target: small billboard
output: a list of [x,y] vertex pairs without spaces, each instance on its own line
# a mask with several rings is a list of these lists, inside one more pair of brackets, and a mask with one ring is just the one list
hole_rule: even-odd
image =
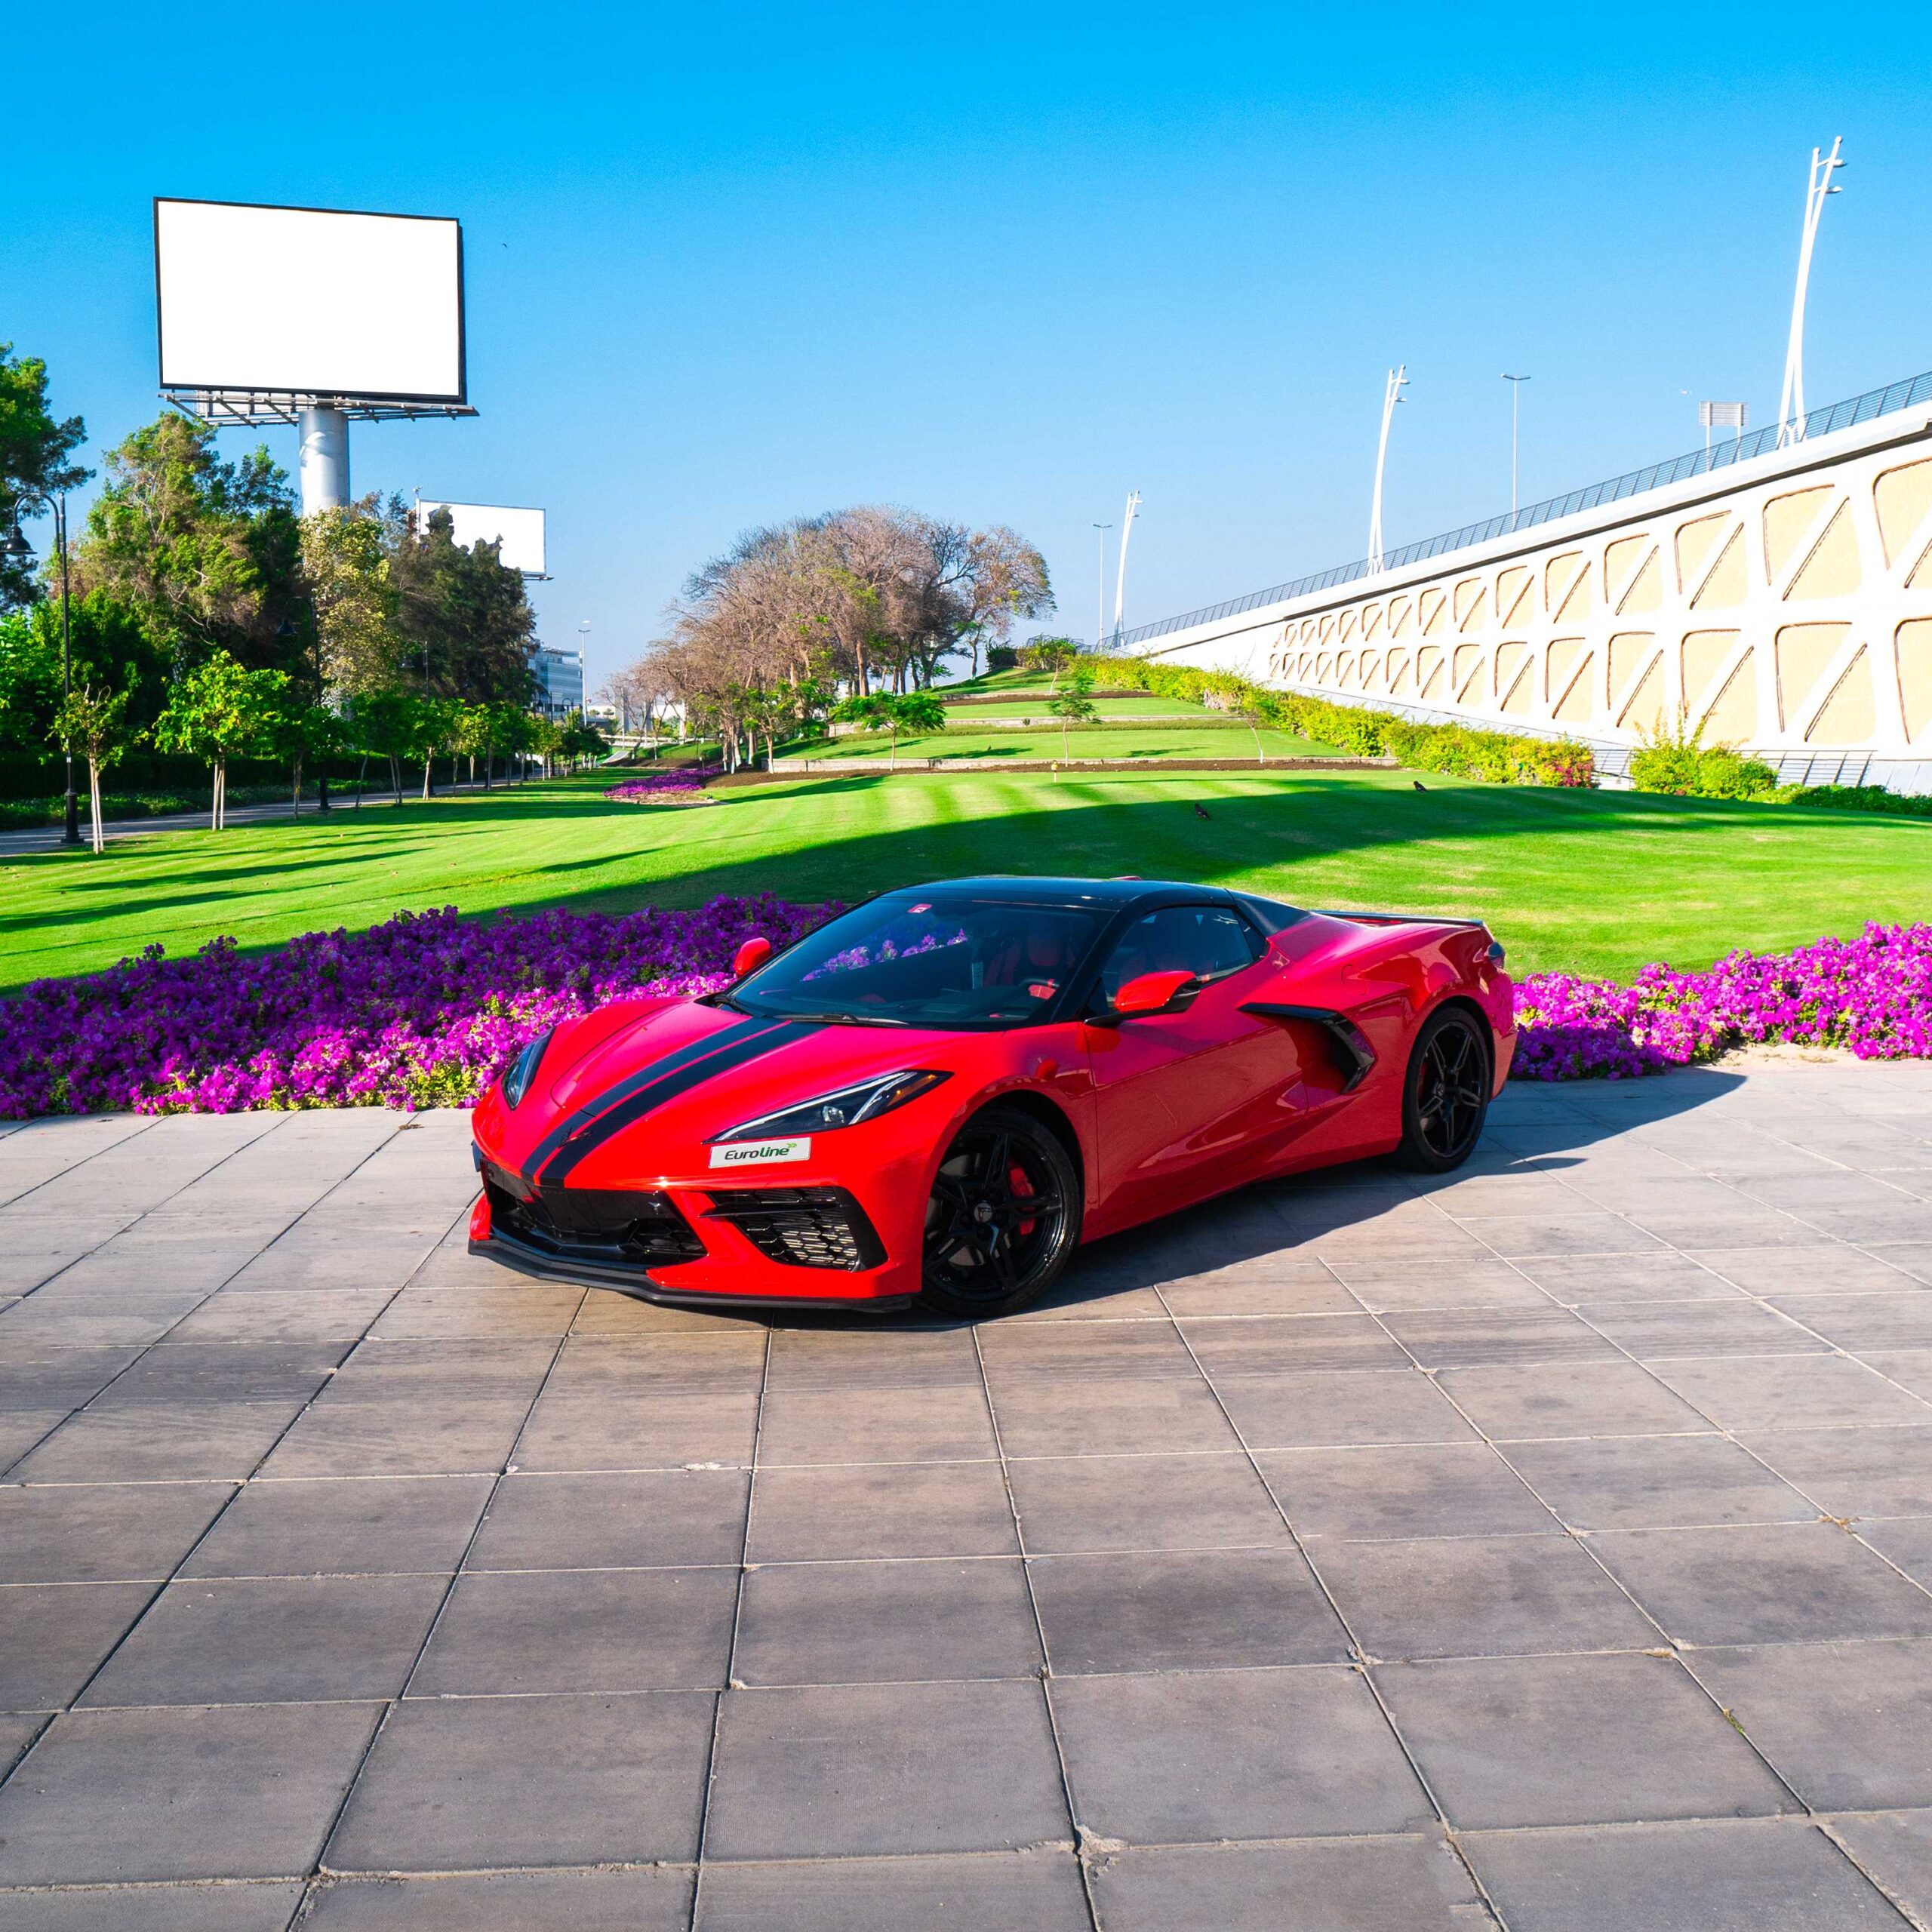
[[415,506],[417,528],[425,530],[433,512],[448,512],[453,521],[452,539],[459,547],[469,549],[478,542],[501,542],[500,561],[528,577],[542,577],[546,574],[546,511],[539,509],[421,500]]
[[461,224],[448,219],[156,198],[154,207],[160,383],[162,388],[266,392],[329,398],[463,403],[466,394]]

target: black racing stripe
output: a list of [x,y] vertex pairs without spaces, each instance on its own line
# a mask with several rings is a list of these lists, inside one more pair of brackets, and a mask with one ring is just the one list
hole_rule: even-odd
[[740,1040],[768,1032],[778,1022],[748,1017],[731,1023],[666,1054],[598,1094],[562,1118],[537,1145],[527,1165],[534,1180],[551,1157],[605,1112],[692,1063],[708,1058]]
[[540,1168],[533,1164],[532,1177],[549,1186],[561,1185],[583,1158],[656,1108],[717,1076],[821,1030],[814,1024],[780,1021],[756,1023],[754,1029],[732,1029],[734,1037],[727,1043],[719,1034],[718,1049],[700,1057],[685,1058],[675,1069],[663,1069],[660,1076],[634,1088],[611,1104],[603,1105],[567,1136]]

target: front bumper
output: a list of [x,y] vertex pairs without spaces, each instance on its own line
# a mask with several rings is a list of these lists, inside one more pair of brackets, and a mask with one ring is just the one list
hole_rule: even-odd
[[866,1206],[851,1190],[828,1182],[737,1188],[674,1182],[635,1190],[538,1189],[478,1152],[484,1190],[471,1216],[469,1249],[530,1275],[608,1287],[668,1305],[725,1308],[859,1308],[882,1312],[906,1306],[918,1288],[917,1267],[894,1263]]

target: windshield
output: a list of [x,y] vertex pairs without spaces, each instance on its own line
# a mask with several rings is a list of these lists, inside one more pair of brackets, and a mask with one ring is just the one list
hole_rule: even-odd
[[1085,960],[1106,917],[1106,909],[1031,905],[939,891],[918,897],[897,896],[855,909],[810,936],[725,995],[731,1004],[759,1017],[828,1018],[934,1028],[1005,1028],[1029,1024],[1044,1015]]

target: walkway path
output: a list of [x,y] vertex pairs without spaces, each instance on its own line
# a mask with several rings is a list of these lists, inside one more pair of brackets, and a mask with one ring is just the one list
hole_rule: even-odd
[[0,1131],[0,1922],[186,1932],[554,1926],[1062,1932],[1401,1926],[1407,1932],[1654,1932],[1660,1926],[1872,1932],[1932,1906],[1932,1065],[1796,1067],[1507,1094],[1476,1164],[1433,1186],[1369,1167],[1249,1194],[1091,1251],[1054,1306],[981,1329],[738,1321],[521,1279],[466,1254],[466,1121],[368,1112],[43,1121]]

